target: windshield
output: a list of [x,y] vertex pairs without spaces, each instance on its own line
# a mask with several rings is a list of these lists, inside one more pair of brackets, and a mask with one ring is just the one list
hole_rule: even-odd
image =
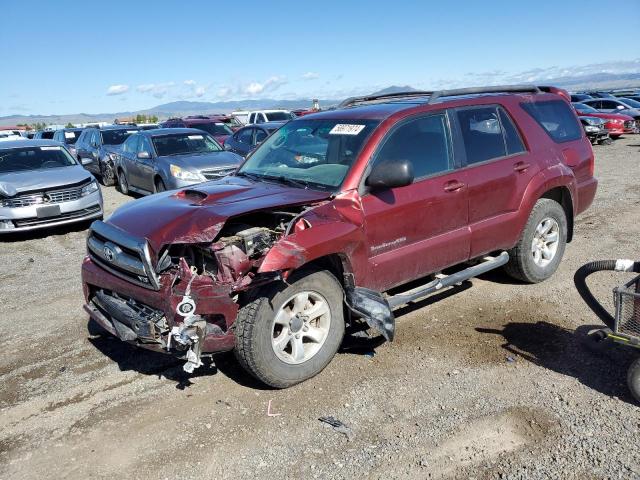
[[77,165],[75,161],[66,151],[62,146],[43,146],[41,147],[25,147],[9,149],[0,149],[0,173],[23,171],[63,167]]
[[228,126],[219,122],[214,123],[208,123],[190,124],[188,128],[192,128],[202,130],[212,135],[231,135],[233,132]]
[[290,120],[295,117],[291,114],[287,112],[269,112],[265,113],[266,117],[267,117],[267,121],[271,122],[272,121],[283,121]]
[[573,103],[574,107],[577,111],[585,113],[598,113],[598,111],[594,108],[588,105],[580,103]]
[[152,141],[155,149],[158,156],[166,156],[192,154],[203,154],[207,153],[218,152],[222,150],[219,144],[210,136],[205,134],[189,133],[179,133],[160,136],[153,136]]
[[75,130],[73,131],[64,131],[64,136],[65,144],[70,145],[71,145],[75,144],[82,132],[82,130]]
[[117,130],[104,130],[101,132],[102,134],[103,143],[107,145],[119,145],[123,143],[130,135],[137,132],[137,129],[119,129]]
[[239,171],[237,175],[254,176],[289,183],[295,186],[333,190],[341,185],[347,173],[360,151],[365,140],[380,122],[369,120],[306,120],[302,119],[286,124],[271,135],[248,159]]
[[632,99],[626,98],[619,99],[629,106],[635,108],[640,108],[640,102],[637,101]]

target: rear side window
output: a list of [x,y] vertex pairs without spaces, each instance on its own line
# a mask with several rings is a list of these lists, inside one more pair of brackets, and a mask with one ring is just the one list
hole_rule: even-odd
[[521,138],[513,122],[507,112],[505,112],[502,108],[498,108],[500,119],[504,133],[505,144],[508,155],[513,155],[525,151],[525,149]]
[[269,135],[264,130],[258,129],[257,129],[256,134],[255,141],[256,143],[260,143]]
[[582,137],[582,128],[575,115],[567,103],[561,100],[551,100],[542,102],[522,103],[521,105],[524,110],[536,120],[536,121],[556,143],[562,143],[577,140]]
[[506,148],[497,108],[494,106],[486,107],[457,110],[458,119],[464,142],[467,159],[467,164],[474,164],[506,156]]
[[376,158],[376,163],[391,160],[408,160],[412,163],[415,179],[451,170],[452,164],[450,151],[448,130],[445,115],[439,114],[411,120],[401,125],[389,136]]

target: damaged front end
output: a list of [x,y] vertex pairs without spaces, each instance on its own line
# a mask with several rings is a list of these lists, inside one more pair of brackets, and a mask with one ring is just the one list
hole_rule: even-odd
[[[259,273],[261,264],[271,247],[293,228],[304,207],[297,207],[289,210],[245,215],[228,221],[212,242],[178,243],[165,246],[156,260],[147,242],[134,239],[114,226],[101,222],[94,223],[88,237],[88,255],[83,265],[83,277],[86,300],[85,310],[103,327],[122,340],[148,349],[173,353],[186,360],[185,371],[190,372],[201,365],[201,357],[205,354],[231,350],[234,345],[233,325],[238,311],[237,300],[242,291],[281,279],[280,271]],[[104,275],[105,270],[112,275]]]

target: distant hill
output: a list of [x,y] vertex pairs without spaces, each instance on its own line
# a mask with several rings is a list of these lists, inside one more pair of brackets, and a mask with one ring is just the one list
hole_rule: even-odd
[[408,85],[406,86],[391,86],[375,92],[369,95],[384,95],[405,92],[409,92],[416,91],[418,90]]
[[[291,109],[311,107],[312,101],[311,97],[292,100],[261,99],[245,100],[235,100],[219,102],[174,101],[143,110],[92,114],[83,113],[64,115],[12,115],[0,117],[0,125],[8,125],[42,123],[50,124],[85,123],[104,121],[110,122],[119,117],[130,117],[138,114],[155,115],[162,119],[184,115],[230,112],[236,110],[250,110],[276,108]],[[608,73],[591,71],[578,74],[552,77],[551,75],[540,73],[536,75],[526,74],[516,75],[502,80],[497,78],[492,84],[519,83],[532,83],[542,85],[553,85],[572,90],[606,89],[636,87],[640,87],[640,72],[626,73]],[[372,93],[372,95],[393,93],[417,90],[409,85],[401,86],[393,85]],[[320,105],[324,108],[336,105],[343,99],[320,99]],[[460,81],[452,83],[443,88],[456,88],[464,86],[478,86],[476,81],[469,85],[463,85]]]

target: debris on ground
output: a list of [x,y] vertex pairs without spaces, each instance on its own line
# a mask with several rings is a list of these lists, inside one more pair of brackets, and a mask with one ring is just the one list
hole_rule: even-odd
[[352,432],[350,428],[341,421],[332,416],[328,416],[324,417],[320,417],[318,420],[329,425],[333,427],[333,430],[346,436],[348,441],[352,441]]

